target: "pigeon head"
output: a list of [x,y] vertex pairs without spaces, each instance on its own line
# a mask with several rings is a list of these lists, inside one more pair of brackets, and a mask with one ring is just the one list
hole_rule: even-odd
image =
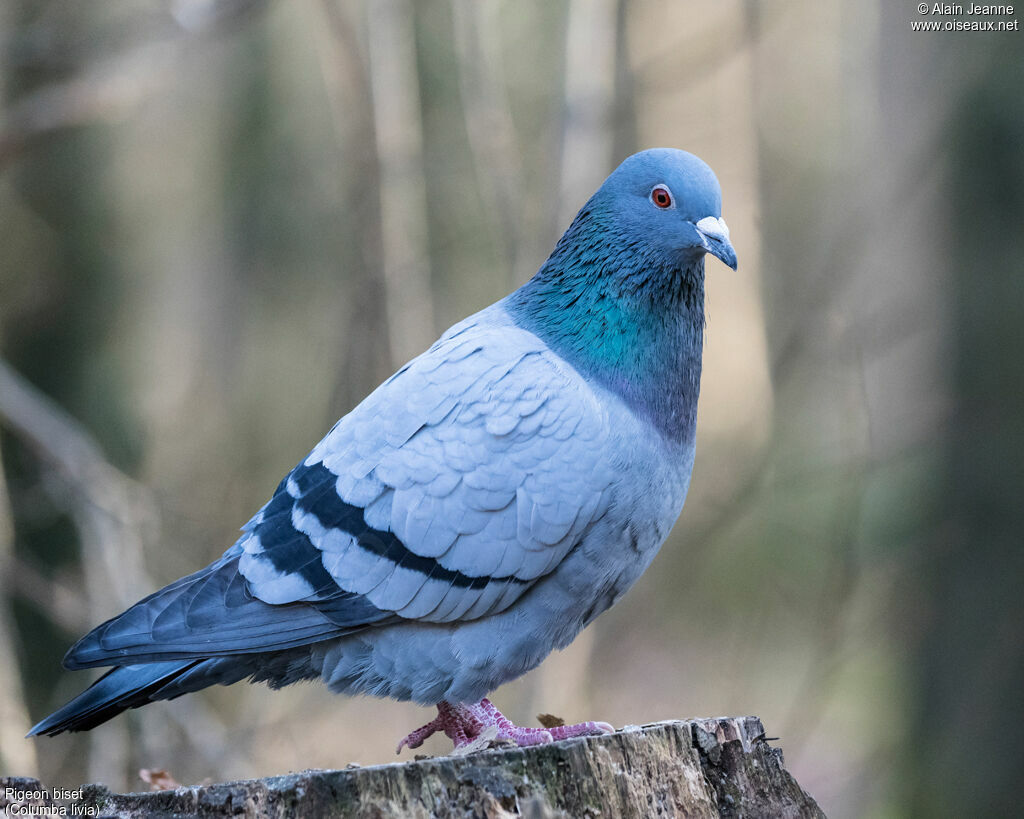
[[605,304],[618,300],[633,313],[675,311],[681,302],[703,314],[704,255],[711,254],[735,270],[738,261],[729,237],[729,230],[721,216],[721,189],[712,169],[695,155],[676,149],[658,148],[637,153],[623,161],[581,209],[533,280],[512,297],[513,302],[524,302],[524,310],[546,312],[560,307],[559,302],[568,298],[574,304],[587,305],[586,295],[600,296]]
[[610,388],[672,438],[692,440],[699,387],[704,323],[704,258],[710,253],[735,270],[737,261],[721,211],[721,191],[714,173],[702,160],[685,151],[661,148],[641,152],[624,160],[583,207],[535,276],[504,301],[515,322],[539,336],[583,374]]
[[721,192],[717,178],[709,166],[693,154],[675,149],[660,148],[640,152],[626,159],[607,179],[580,214],[583,219],[593,215],[604,227],[629,238],[642,248],[643,254],[651,260],[658,260],[671,267],[674,263],[686,268],[710,252],[733,270],[737,268],[737,258],[729,239],[729,230],[721,216]]

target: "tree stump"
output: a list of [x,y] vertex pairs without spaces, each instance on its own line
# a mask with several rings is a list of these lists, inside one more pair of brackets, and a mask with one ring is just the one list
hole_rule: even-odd
[[[312,770],[277,777],[145,793],[117,794],[102,785],[87,785],[75,790],[46,789],[35,779],[0,778],[0,805],[11,815],[61,815],[137,817],[178,816],[272,816],[413,817],[425,819],[436,817],[624,817],[820,817],[825,815],[783,767],[782,751],[769,745],[761,722],[756,716],[662,722],[638,727],[633,725],[609,735],[574,739],[528,748],[501,747],[476,753],[333,771]],[[22,805],[38,806],[32,814],[19,810]],[[44,805],[65,811],[37,812]]]

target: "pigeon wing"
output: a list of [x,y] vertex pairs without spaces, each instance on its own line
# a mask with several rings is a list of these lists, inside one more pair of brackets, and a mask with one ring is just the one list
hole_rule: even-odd
[[[558,565],[604,511],[614,475],[607,454],[608,419],[597,396],[583,378],[532,334],[510,325],[491,327],[467,320],[391,378],[339,423],[283,483],[277,497],[251,522],[240,565],[257,598],[276,603],[316,599],[341,592],[402,618],[441,622],[473,619],[505,609]],[[289,515],[294,537],[286,544],[266,538],[267,525],[278,515]]]

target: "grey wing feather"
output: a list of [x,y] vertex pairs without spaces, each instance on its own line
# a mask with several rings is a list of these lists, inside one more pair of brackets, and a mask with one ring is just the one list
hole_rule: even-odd
[[69,650],[64,660],[65,668],[74,669],[128,662],[152,662],[278,651],[319,641],[352,632],[389,617],[357,596],[335,589],[334,596],[312,604],[271,605],[253,596],[248,581],[237,570],[241,549],[234,548],[214,564],[147,597],[123,613],[92,630]]
[[[540,578],[551,572],[604,512],[615,475],[604,446],[609,430],[603,407],[588,384],[532,334],[513,327],[465,323],[383,385],[335,427],[293,474],[299,496],[304,479],[335,486],[310,504],[297,497],[294,523],[323,554],[323,565],[339,587],[365,596],[374,606],[405,618],[441,622],[475,618],[507,608]],[[245,546],[257,558],[259,544]]]

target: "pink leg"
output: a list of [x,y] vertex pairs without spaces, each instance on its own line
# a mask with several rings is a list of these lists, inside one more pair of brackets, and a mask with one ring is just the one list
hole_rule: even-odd
[[511,722],[486,698],[474,705],[439,703],[437,718],[411,733],[398,744],[398,753],[403,747],[418,748],[429,735],[442,730],[453,742],[457,749],[472,742],[486,727],[495,726],[498,731],[497,738],[511,741],[520,747],[546,743],[567,738],[608,733],[614,730],[608,723],[592,721],[548,729],[516,726]]
[[438,704],[438,715],[435,719],[411,733],[400,741],[395,753],[400,753],[403,747],[414,749],[420,747],[427,738],[438,731],[442,731],[451,739],[456,747],[461,747],[471,742],[484,727],[475,716],[470,707],[450,704],[443,701]]

